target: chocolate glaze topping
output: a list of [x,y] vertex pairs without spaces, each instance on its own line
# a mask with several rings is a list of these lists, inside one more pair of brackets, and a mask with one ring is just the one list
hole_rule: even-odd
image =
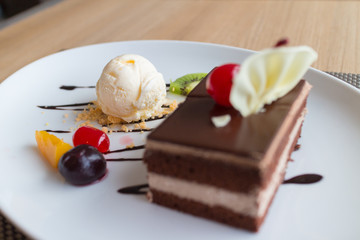
[[[185,102],[165,121],[153,132],[148,137],[149,141],[153,140],[197,147],[205,150],[210,149],[215,150],[219,150],[240,156],[247,157],[253,161],[259,162],[268,148],[288,113],[295,99],[297,98],[305,84],[304,79],[291,91],[287,95],[276,101],[276,104],[272,104],[265,107],[265,112],[257,113],[245,118],[242,117],[239,112],[232,108],[219,107],[212,98],[206,92],[204,79],[190,94]],[[211,116],[221,115],[230,114],[232,118],[229,124],[222,128],[217,128],[212,125]],[[175,127],[180,125],[185,127]]]

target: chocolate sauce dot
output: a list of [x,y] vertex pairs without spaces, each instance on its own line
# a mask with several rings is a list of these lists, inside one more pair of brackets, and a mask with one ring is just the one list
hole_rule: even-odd
[[141,184],[139,185],[131,186],[122,188],[118,190],[119,193],[126,194],[146,194],[147,192],[147,190],[143,190],[149,187],[149,185],[147,184]]
[[298,184],[310,184],[318,182],[324,177],[318,174],[304,174],[302,175],[296,176],[287,180],[284,181],[283,184],[291,184],[289,183]]

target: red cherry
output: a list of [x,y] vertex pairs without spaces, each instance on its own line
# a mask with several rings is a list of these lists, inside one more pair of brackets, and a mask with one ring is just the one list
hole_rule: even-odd
[[74,133],[73,138],[73,142],[74,146],[82,145],[83,144],[87,144],[99,149],[97,150],[103,153],[109,151],[110,141],[106,133],[96,128],[88,126],[84,126],[82,127],[81,127]]
[[232,80],[234,76],[240,69],[240,65],[231,63],[229,64],[225,64],[215,68],[208,75],[206,85],[207,91],[211,97],[215,100],[217,104],[228,107],[232,106],[231,105],[229,98],[232,85]]

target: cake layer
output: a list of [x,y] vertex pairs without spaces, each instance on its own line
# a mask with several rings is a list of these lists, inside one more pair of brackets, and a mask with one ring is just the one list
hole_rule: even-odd
[[[279,162],[276,167],[266,187],[262,188],[258,186],[253,188],[251,192],[245,193],[228,190],[207,184],[203,184],[196,182],[158,174],[149,171],[148,176],[148,180],[151,192],[156,191],[169,194],[179,198],[194,201],[210,207],[208,208],[221,207],[235,213],[253,218],[262,218],[265,214],[278,187],[282,183],[285,172],[287,162],[299,137],[305,113],[305,110],[297,121],[289,136],[289,140],[284,150],[279,158]],[[151,197],[154,202],[158,202],[155,195]]]
[[233,212],[225,208],[218,206],[210,207],[207,205],[192,200],[186,199],[181,198],[171,194],[155,190],[152,190],[151,193],[155,203],[164,206],[187,213],[197,216],[205,218],[236,227],[242,228],[251,231],[257,232],[264,218],[255,218]]

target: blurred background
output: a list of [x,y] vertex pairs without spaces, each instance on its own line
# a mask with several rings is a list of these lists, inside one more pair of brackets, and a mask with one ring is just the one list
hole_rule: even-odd
[[37,12],[53,5],[63,0],[0,0],[0,29],[12,24]]

